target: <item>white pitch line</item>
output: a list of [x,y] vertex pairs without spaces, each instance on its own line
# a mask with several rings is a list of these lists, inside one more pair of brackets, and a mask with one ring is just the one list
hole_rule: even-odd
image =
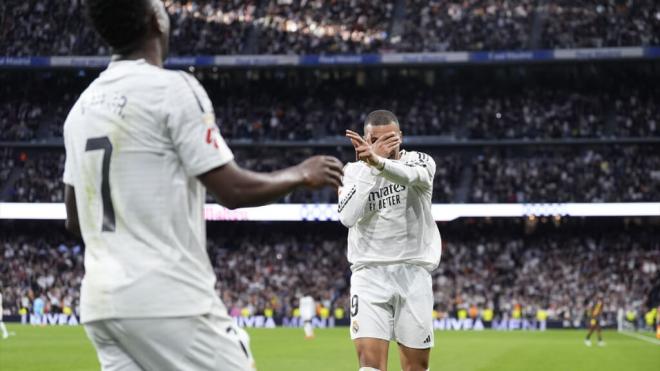
[[652,338],[634,333],[625,332],[620,330],[619,334],[621,334],[635,338],[641,340],[646,341],[653,344],[660,345],[660,341]]

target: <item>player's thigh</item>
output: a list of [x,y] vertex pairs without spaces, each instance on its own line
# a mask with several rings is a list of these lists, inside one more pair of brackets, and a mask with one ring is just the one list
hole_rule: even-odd
[[213,315],[201,315],[203,316],[154,319],[125,319],[113,321],[113,330],[119,334],[123,333],[128,334],[121,343],[126,343],[125,347],[134,359],[146,370],[182,370],[245,371],[254,369],[249,347],[244,338],[248,335],[237,329],[232,319]]
[[138,371],[142,370],[138,364],[133,359],[121,346],[114,338],[104,325],[104,321],[96,321],[84,325],[84,327],[88,337],[95,347],[100,364],[103,371]]
[[382,270],[366,268],[353,274],[351,278],[350,299],[350,316],[351,322],[350,327],[351,339],[368,338],[382,339],[388,341],[392,339],[393,331],[394,311],[391,303],[392,293],[394,289],[388,285],[386,277],[382,277]]
[[425,349],[433,347],[434,343],[433,322],[432,314],[434,301],[431,276],[427,271],[420,267],[414,266],[409,266],[408,268],[400,272],[397,281],[400,285],[399,289],[401,297],[395,309],[394,328],[394,337],[397,342],[409,348],[418,349]]

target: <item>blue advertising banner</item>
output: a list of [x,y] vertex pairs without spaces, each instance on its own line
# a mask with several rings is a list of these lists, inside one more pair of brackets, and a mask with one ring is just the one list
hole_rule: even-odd
[[[660,59],[660,47],[618,47],[616,48],[593,48],[571,49],[473,52],[396,53],[370,54],[296,55],[238,55],[176,56],[168,58],[165,63],[166,67],[174,68],[193,67],[240,67],[315,66],[360,65],[400,65],[433,64],[437,65],[467,63],[481,64],[486,63],[518,63],[564,61],[609,60],[644,59]],[[103,68],[110,62],[110,56],[34,56],[24,57],[0,56],[0,68],[48,68],[52,67],[75,68]]]

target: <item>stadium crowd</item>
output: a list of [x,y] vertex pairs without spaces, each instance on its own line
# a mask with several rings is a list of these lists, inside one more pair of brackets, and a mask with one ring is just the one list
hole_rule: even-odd
[[660,155],[654,146],[615,146],[570,151],[552,150],[540,150],[509,156],[497,151],[488,151],[474,157],[472,161],[473,181],[470,187],[470,202],[487,203],[584,202],[651,202],[660,200]]
[[255,22],[258,30],[258,52],[268,54],[311,54],[368,53],[376,52],[386,44],[388,36],[388,29],[392,18],[393,0],[361,0],[339,1],[304,0],[269,0],[263,15]]
[[[360,130],[366,114],[371,110],[386,107],[399,115],[405,136],[431,135],[462,139],[546,139],[636,137],[660,137],[660,106],[657,102],[658,87],[648,75],[608,78],[595,87],[574,82],[559,86],[527,80],[522,86],[511,82],[502,87],[498,82],[474,87],[467,79],[461,84],[439,82],[432,87],[422,81],[398,76],[376,79],[370,83],[358,84],[356,75],[342,78],[305,77],[304,73],[243,81],[246,76],[223,75],[210,71],[196,73],[215,105],[216,122],[225,138],[233,140],[314,140],[342,136],[345,129]],[[87,71],[69,72],[45,71],[32,74],[16,73],[0,73],[0,140],[35,141],[61,137],[63,123],[70,108],[96,73]],[[395,84],[397,89],[386,88]]]
[[564,48],[622,46],[655,45],[660,44],[660,6],[656,0],[626,0],[622,1],[612,0],[594,2],[588,1],[553,0],[544,2],[541,6],[541,12],[544,18],[544,25],[542,35],[542,47],[547,48]]
[[586,227],[578,224],[524,234],[513,232],[511,226],[502,230],[475,225],[458,230],[458,237],[447,232],[442,239],[446,242],[440,267],[434,274],[436,306],[439,311],[453,313],[463,310],[469,313],[471,308],[495,308],[496,312],[512,317],[534,319],[539,309],[544,310],[549,319],[559,319],[571,325],[580,320],[593,301],[594,295],[604,295],[606,318],[613,323],[618,308],[640,312],[645,310],[647,296],[660,277],[660,248],[657,230],[614,227],[610,230],[579,230]]
[[[50,0],[32,0],[21,2],[1,2],[0,7],[0,50],[0,55],[21,56],[52,55],[109,55],[111,51],[88,24],[83,0],[56,1]],[[235,54],[242,53],[250,26],[254,20],[255,4],[254,0],[212,1],[196,1],[166,0],[165,4],[170,16],[172,30],[170,41],[172,53],[179,55],[206,54]]]
[[79,313],[80,284],[84,273],[83,262],[84,249],[82,245],[69,239],[62,234],[55,231],[51,233],[42,233],[16,234],[11,232],[12,228],[2,228],[0,235],[0,288],[3,294],[3,304],[7,314],[25,314],[64,313],[68,314]]
[[[403,11],[397,12],[393,1],[357,0],[328,1],[312,0],[229,0],[166,0],[165,4],[172,21],[172,51],[173,55],[272,53],[282,54],[343,53],[368,53],[382,51],[406,52],[472,50],[516,50],[542,47],[555,48],[658,45],[660,41],[660,9],[654,0],[583,2],[560,0],[541,2],[530,0],[470,0],[466,1],[438,0],[429,1],[413,0],[404,2]],[[86,23],[83,0],[56,1],[52,0],[32,0],[20,2],[0,2],[0,55],[20,56],[51,55],[108,55],[110,51]],[[400,22],[403,26],[402,34],[391,38],[390,31]]]
[[[460,222],[440,227],[443,237],[443,256],[440,266],[433,274],[436,316],[483,315],[484,310],[492,310],[495,318],[535,318],[539,308],[546,312],[549,319],[566,321],[569,326],[581,321],[591,299],[598,294],[604,295],[606,317],[610,324],[618,308],[643,312],[649,292],[660,275],[660,249],[658,231],[651,226],[618,225],[611,228],[586,227],[577,222],[567,222],[565,226],[537,225],[538,230],[523,232],[523,223],[518,220],[501,222]],[[209,224],[209,253],[218,279],[217,290],[232,316],[266,315],[289,317],[295,315],[298,298],[306,293],[315,296],[325,315],[346,314],[348,309],[348,287],[350,272],[345,256],[345,229],[336,225],[312,224],[302,229],[293,225],[261,225],[255,229],[253,224],[231,223]],[[37,309],[47,313],[78,313],[84,247],[51,228],[44,233],[13,232],[5,227],[0,236],[0,287],[3,291],[6,314],[34,313],[36,299],[41,299]]]
[[[423,148],[419,149],[433,156],[436,163],[433,202],[442,203],[460,202],[485,203],[589,202],[654,202],[660,200],[660,155],[654,145],[609,146],[546,148],[513,150],[509,149],[500,150],[491,148],[478,152]],[[15,202],[63,202],[62,176],[65,156],[62,151],[36,151],[28,152],[4,149],[1,159],[4,171],[0,173],[0,190],[5,189],[5,194],[0,194],[0,199]],[[345,162],[354,161],[354,154],[349,147],[320,149],[300,148],[254,148],[238,147],[234,151],[237,164],[252,170],[267,172],[294,165],[313,154],[326,154],[336,156]],[[320,191],[299,190],[279,201],[286,203],[336,203],[337,193],[328,188]],[[7,184],[9,172],[14,169],[19,172],[11,184]],[[208,201],[213,202],[209,195]]]
[[471,51],[488,50],[506,50],[529,49],[534,6],[537,1],[531,0],[503,1],[499,0],[481,1],[471,0],[467,1],[435,0],[430,1],[422,0],[407,1],[407,12],[404,22],[404,33],[399,43],[395,44],[396,50],[404,52],[417,52],[422,51],[431,52],[465,50]]

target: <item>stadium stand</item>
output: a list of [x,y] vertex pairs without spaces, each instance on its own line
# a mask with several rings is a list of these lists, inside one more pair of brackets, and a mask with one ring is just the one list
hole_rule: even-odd
[[[419,148],[434,158],[437,168],[434,184],[434,202],[511,203],[564,202],[650,202],[660,200],[660,156],[655,145],[622,145],[611,147],[570,147],[560,150],[550,147],[542,149],[536,148],[503,149],[489,148],[483,151],[449,151],[445,149]],[[59,150],[26,152],[12,151],[4,156],[4,162],[18,164],[19,174],[11,185],[2,183],[7,189],[3,200],[17,202],[63,202],[61,179],[64,162],[63,152]],[[335,155],[345,162],[354,161],[354,154],[347,149],[314,150],[307,148],[238,149],[235,152],[237,163],[250,169],[261,171],[271,171],[296,164],[300,159],[319,153]],[[298,191],[280,201],[287,203],[333,203],[337,201],[336,193],[328,188],[317,192]]]
[[269,0],[265,8],[263,16],[257,19],[256,24],[258,31],[258,52],[266,54],[317,54],[377,52],[387,42],[389,25],[392,17],[393,1],[361,0],[327,2],[319,0]]
[[408,2],[404,34],[401,41],[396,47],[397,51],[414,52],[429,52],[467,50],[471,51],[486,50],[505,50],[530,49],[530,38],[534,12],[535,0],[509,1],[466,1],[436,0],[432,1],[414,0]]
[[628,147],[615,147],[582,149],[569,151],[551,150],[539,150],[507,156],[501,151],[489,151],[474,158],[472,164],[474,180],[471,186],[471,202],[521,202],[628,202],[657,201],[660,197],[657,191],[660,184],[660,157],[655,146],[644,147],[630,146]]
[[[398,114],[406,136],[429,135],[463,139],[538,139],[660,137],[658,121],[660,106],[655,98],[660,94],[653,65],[635,63],[626,68],[599,65],[557,66],[541,70],[530,67],[511,67],[498,72],[503,76],[479,69],[469,68],[457,69],[453,76],[441,70],[406,68],[396,71],[344,71],[336,74],[323,71],[230,71],[198,70],[195,74],[205,86],[215,106],[216,121],[226,139],[274,140],[293,140],[298,141],[343,136],[345,129],[360,130],[366,113],[374,109],[387,107]],[[69,109],[87,84],[97,75],[97,71],[58,71],[25,72],[9,71],[0,72],[0,140],[30,141],[62,136],[62,124]],[[428,74],[435,75],[430,82]]]
[[545,2],[541,9],[544,19],[542,38],[544,48],[565,48],[621,46],[660,45],[660,7],[656,1],[650,0],[622,1],[604,1],[600,2],[586,1],[579,2],[566,0],[555,0]]
[[[521,307],[523,318],[534,319],[538,309],[546,310],[550,319],[563,320],[570,324],[581,320],[591,296],[600,293],[608,297],[604,311],[611,324],[618,308],[629,308],[642,313],[647,307],[647,296],[660,274],[660,237],[655,226],[628,220],[609,221],[606,229],[601,223],[552,219],[548,220],[468,221],[440,225],[444,242],[442,263],[433,275],[437,316],[456,316],[457,311],[475,306],[480,312],[487,308],[493,309],[497,318],[510,317],[516,306]],[[348,287],[350,272],[345,256],[345,229],[333,223],[309,224],[302,231],[297,224],[213,223],[209,225],[209,251],[218,279],[217,289],[232,316],[263,315],[268,308],[276,316],[292,316],[299,296],[305,292],[314,292],[322,306],[334,313],[335,308],[348,309]],[[4,284],[5,308],[12,314],[18,314],[22,307],[29,312],[32,301],[40,296],[48,302],[47,311],[56,312],[66,310],[78,313],[79,290],[83,272],[83,246],[63,234],[61,229],[52,223],[45,230],[43,225],[10,225],[6,222],[0,233],[0,280]]]
[[[515,50],[528,49],[660,45],[660,9],[654,0],[630,1],[579,2],[559,0],[541,2],[533,0],[472,0],[394,1],[356,0],[327,2],[316,0],[221,1],[213,0],[166,0],[166,5],[172,21],[172,55],[225,54],[297,54],[370,53],[382,51],[415,52],[468,50]],[[37,55],[108,55],[110,51],[86,24],[82,0],[59,1],[31,0],[16,5],[12,2],[0,3],[0,55],[22,56]],[[403,29],[399,34],[393,35],[392,30]]]

